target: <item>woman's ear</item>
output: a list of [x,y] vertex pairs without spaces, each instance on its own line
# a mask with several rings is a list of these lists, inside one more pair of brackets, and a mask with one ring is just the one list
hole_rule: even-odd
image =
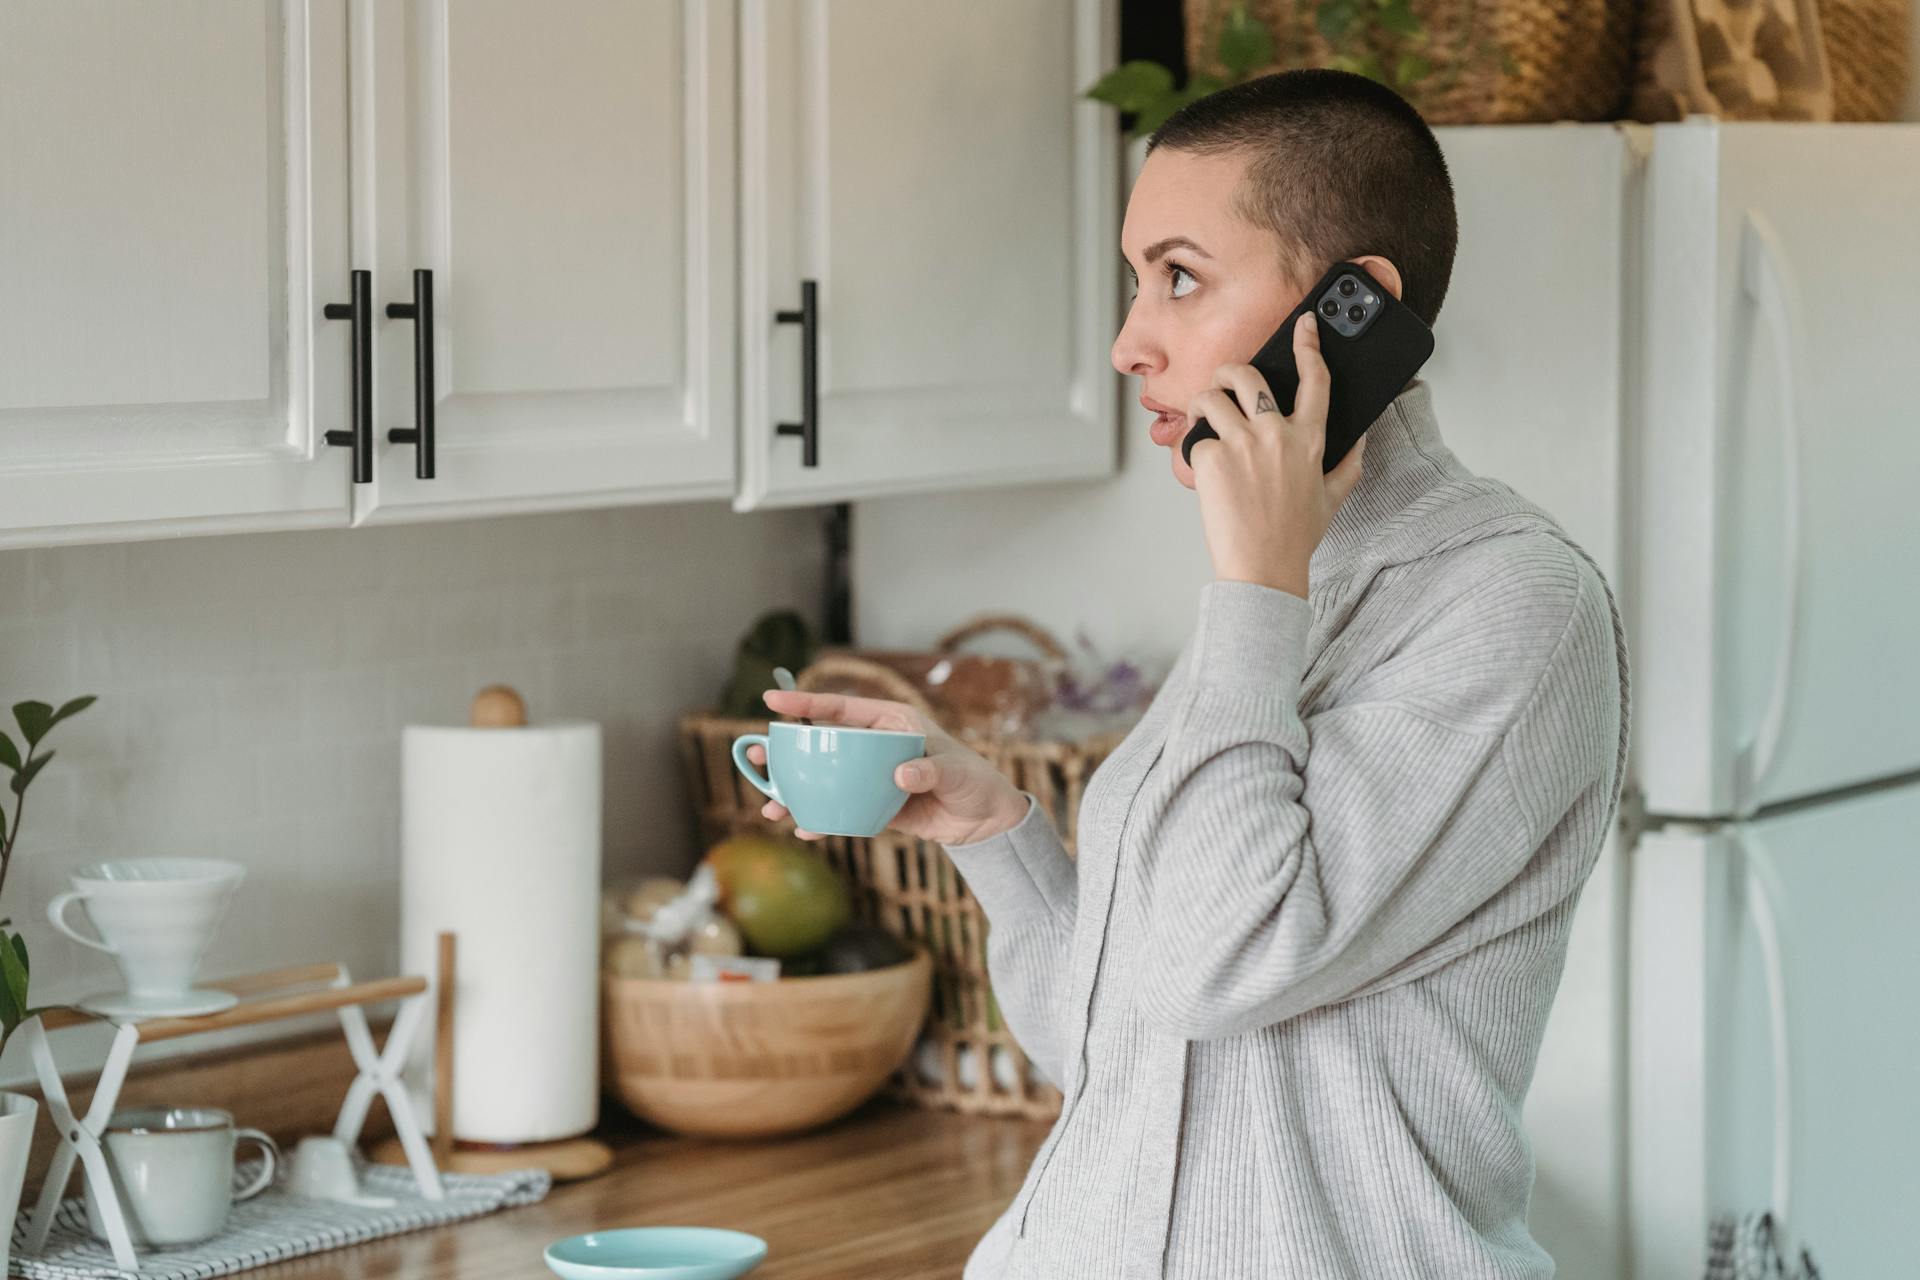
[[1398,300],[1403,299],[1403,283],[1399,272],[1392,262],[1380,255],[1364,255],[1349,260],[1361,266]]

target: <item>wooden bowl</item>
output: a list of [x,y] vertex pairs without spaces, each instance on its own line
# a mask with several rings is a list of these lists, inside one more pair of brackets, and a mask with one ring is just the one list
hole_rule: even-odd
[[645,1120],[678,1133],[710,1137],[760,1137],[798,1132],[828,1123],[867,1101],[909,1056],[927,1015],[931,992],[931,956],[917,945],[912,958],[900,964],[856,974],[782,978],[774,982],[702,982],[603,975],[603,1049],[608,1077],[622,1103]]

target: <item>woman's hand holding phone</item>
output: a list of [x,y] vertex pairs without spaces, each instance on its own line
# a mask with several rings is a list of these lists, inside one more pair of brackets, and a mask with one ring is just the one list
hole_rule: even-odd
[[1215,373],[1213,386],[1192,398],[1187,409],[1189,422],[1204,418],[1219,436],[1194,443],[1190,457],[1209,553],[1217,579],[1247,581],[1307,596],[1309,563],[1336,511],[1360,479],[1366,440],[1364,435],[1332,471],[1322,472],[1331,376],[1320,353],[1318,323],[1309,311],[1293,327],[1293,353],[1300,380],[1292,415],[1281,414],[1265,378],[1250,364],[1224,364]]
[[[1026,797],[988,761],[950,736],[940,726],[903,702],[838,694],[774,689],[763,691],[763,699],[775,713],[807,718],[819,723],[924,734],[926,755],[897,767],[893,781],[911,794],[888,828],[943,844],[968,844],[1009,830],[1024,818],[1029,807]],[[789,813],[786,807],[770,799],[762,807],[763,816],[776,821]],[[765,768],[765,750],[756,743],[748,748],[748,758],[756,765]],[[795,834],[804,841],[824,838],[819,834],[796,828]]]

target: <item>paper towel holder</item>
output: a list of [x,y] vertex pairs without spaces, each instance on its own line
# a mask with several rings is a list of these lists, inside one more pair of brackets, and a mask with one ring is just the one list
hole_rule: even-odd
[[527,724],[525,703],[516,690],[506,684],[490,684],[478,691],[471,703],[469,716],[472,727],[523,727]]
[[[442,1171],[489,1174],[528,1168],[542,1168],[557,1181],[583,1180],[605,1172],[613,1162],[612,1148],[588,1135],[548,1142],[507,1145],[474,1144],[462,1150],[453,1134],[452,1112],[454,1060],[454,993],[456,989],[457,941],[454,932],[442,931],[437,934],[437,970],[434,985],[435,1009],[432,1153],[436,1163]],[[397,1135],[375,1144],[368,1155],[375,1163],[391,1165],[408,1164],[407,1155]]]

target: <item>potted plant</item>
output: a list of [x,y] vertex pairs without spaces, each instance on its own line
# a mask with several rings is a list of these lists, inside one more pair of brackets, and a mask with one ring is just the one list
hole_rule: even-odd
[[[0,762],[11,774],[10,789],[16,801],[11,821],[0,804],[0,893],[3,889],[18,841],[26,788],[54,756],[54,750],[38,751],[51,728],[95,702],[94,696],[82,696],[54,709],[49,703],[25,701],[13,706],[14,717],[27,750],[24,757],[11,736],[0,730]],[[6,1230],[0,1233],[0,1275],[5,1275],[10,1254],[11,1232],[17,1213],[37,1111],[36,1099],[22,1094],[0,1090],[0,1213],[4,1213]],[[25,938],[12,928],[11,917],[0,917],[0,1050],[21,1022],[45,1010],[29,1006],[29,958]]]

